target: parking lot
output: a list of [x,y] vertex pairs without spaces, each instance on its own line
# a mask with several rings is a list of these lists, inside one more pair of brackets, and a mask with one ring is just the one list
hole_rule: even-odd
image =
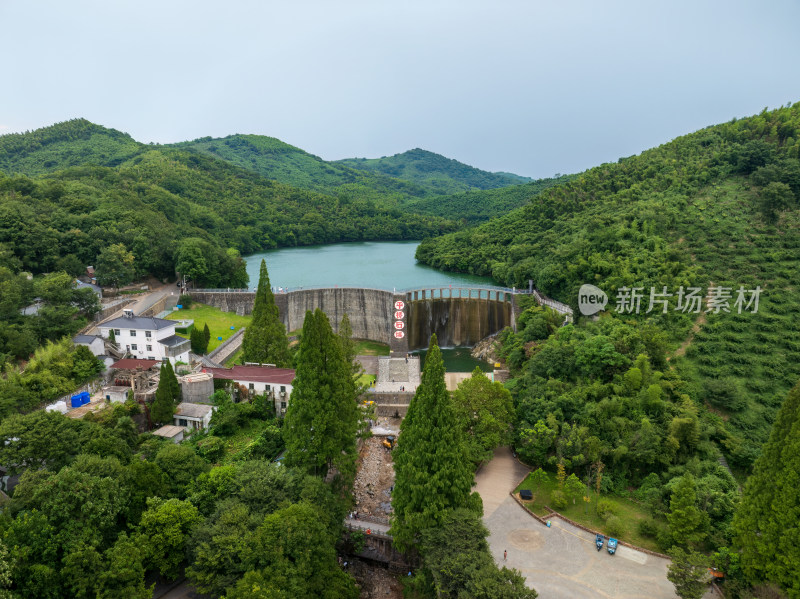
[[674,587],[666,578],[668,560],[620,546],[615,556],[609,555],[605,550],[597,552],[592,535],[557,518],[551,521],[552,527],[548,528],[529,515],[509,494],[528,470],[512,457],[508,449],[500,449],[495,454],[494,459],[483,467],[476,477],[477,488],[484,501],[484,522],[490,531],[488,541],[494,558],[502,565],[504,551],[509,552],[505,565],[518,569],[525,577],[529,585],[536,589],[541,599],[586,599],[599,597],[619,599],[675,599]]

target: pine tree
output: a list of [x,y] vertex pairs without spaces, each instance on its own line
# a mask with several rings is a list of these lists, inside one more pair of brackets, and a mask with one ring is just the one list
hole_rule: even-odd
[[177,401],[181,399],[181,388],[174,371],[171,363],[169,360],[165,360],[162,365],[164,370],[162,377],[166,379],[168,392],[170,397],[173,401]]
[[275,364],[279,367],[290,367],[290,362],[287,338],[285,328],[281,321],[278,309],[271,288],[265,261],[262,259],[259,279],[252,316],[252,321],[245,331],[242,344],[243,354],[243,361]]
[[210,330],[207,324],[208,323],[204,323],[203,333],[202,331],[204,341],[203,346],[203,354],[207,353],[211,335]]
[[391,531],[398,548],[407,549],[418,544],[420,531],[441,524],[448,510],[467,506],[473,479],[473,470],[444,379],[445,371],[435,334],[433,334],[419,386],[403,421],[394,456],[396,478],[392,502],[394,512]]
[[156,391],[155,398],[150,408],[150,417],[153,422],[163,424],[171,424],[175,410],[175,404],[172,393],[171,384],[166,368],[167,360],[161,367],[158,387]]
[[741,549],[741,566],[751,582],[772,582],[780,585],[793,597],[800,597],[800,545],[797,541],[800,518],[800,383],[789,392],[777,415],[770,436],[754,466],[754,470],[745,487],[741,502],[734,517],[732,525],[735,536],[735,545]]
[[198,355],[203,355],[204,351],[203,344],[204,346],[203,332],[195,327],[193,327],[190,333],[190,340],[191,348],[192,352]]
[[666,515],[674,544],[679,547],[686,547],[699,543],[705,537],[704,514],[697,506],[695,478],[687,472],[679,481],[673,490],[670,502],[670,513]]
[[686,552],[679,548],[675,547],[669,552],[672,560],[668,567],[667,579],[675,585],[676,594],[682,599],[700,599],[706,594],[707,584],[705,580],[708,576],[707,557],[702,554],[694,552]]
[[354,474],[356,451],[356,435],[358,424],[358,412],[356,388],[351,372],[351,367],[344,358],[340,341],[333,332],[326,314],[318,309],[314,313],[306,312],[297,359],[297,365],[292,394],[282,431],[286,444],[286,463],[323,476],[333,467],[348,478]]

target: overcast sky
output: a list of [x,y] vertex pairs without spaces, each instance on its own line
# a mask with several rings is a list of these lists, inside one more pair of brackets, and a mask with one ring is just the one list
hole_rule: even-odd
[[353,1],[121,0],[75,1],[0,0],[0,133],[19,132],[78,117],[130,133],[138,141],[163,143],[242,132],[274,136],[326,159],[378,157],[421,147],[487,170],[503,170],[536,177],[573,172],[639,152],[705,126],[800,100],[800,2],[793,0],[760,2],[676,0],[670,2],[570,0]]

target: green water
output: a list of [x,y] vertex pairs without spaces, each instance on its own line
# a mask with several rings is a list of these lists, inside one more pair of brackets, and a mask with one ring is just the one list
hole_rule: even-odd
[[279,249],[260,253],[245,257],[251,287],[257,287],[260,262],[263,257],[266,261],[272,287],[292,288],[301,287],[360,287],[397,290],[455,286],[474,284],[491,285],[495,283],[490,278],[456,273],[443,272],[417,263],[413,255],[420,242],[414,241],[395,242],[361,242]]
[[[471,348],[461,347],[443,348],[441,349],[445,370],[449,372],[472,372],[476,366],[481,368],[485,372],[492,372],[493,365],[483,361],[473,358],[470,354]],[[425,359],[427,354],[427,350],[421,350],[412,353],[420,356],[420,367],[424,368]]]

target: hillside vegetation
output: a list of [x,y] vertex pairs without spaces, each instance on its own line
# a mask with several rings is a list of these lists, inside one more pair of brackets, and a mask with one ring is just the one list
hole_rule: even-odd
[[[795,316],[800,308],[797,292],[800,240],[800,103],[747,118],[709,127],[633,157],[596,167],[568,182],[539,193],[526,206],[480,226],[421,243],[416,256],[423,262],[439,268],[493,276],[500,284],[524,286],[530,278],[545,293],[576,306],[578,289],[582,283],[592,283],[607,291],[612,310],[618,290],[624,287],[644,287],[643,313],[647,308],[650,286],[676,294],[679,287],[701,287],[703,296],[711,285],[732,287],[731,313],[710,314],[696,319],[697,334],[687,337],[696,315],[675,311],[675,297],[667,314],[640,315],[668,331],[674,346],[685,339],[690,341],[670,362],[687,382],[690,395],[717,413],[719,425],[715,439],[726,449],[734,467],[747,469],[758,454],[780,402],[800,375],[800,324]],[[753,289],[758,285],[763,289],[758,313],[737,313],[733,303],[738,288]]]
[[344,165],[357,169],[386,175],[434,189],[437,193],[445,195],[476,189],[492,189],[529,182],[529,178],[502,172],[494,173],[481,170],[432,152],[417,148],[393,156],[376,159],[357,158],[338,160],[337,164]]
[[355,169],[335,162],[329,162],[272,137],[257,135],[234,135],[223,138],[206,137],[189,142],[174,144],[177,148],[199,152],[210,155],[273,180],[296,187],[343,198],[368,199],[381,203],[395,204],[409,198],[424,197],[434,192],[430,189],[377,173]]
[[[54,160],[61,169],[35,176],[21,174],[7,177],[0,173],[0,242],[16,260],[14,269],[37,273],[64,270],[78,275],[88,263],[94,265],[103,251],[119,243],[131,254],[136,275],[152,274],[162,278],[173,276],[176,268],[192,273],[196,284],[209,286],[242,284],[237,255],[277,247],[360,240],[418,239],[456,229],[456,224],[440,218],[403,213],[399,209],[379,206],[371,201],[336,198],[277,183],[213,157],[172,148],[136,144],[126,136],[100,128],[85,121],[72,121],[26,135],[0,137],[7,164],[23,165],[33,172]],[[116,166],[102,165],[119,160],[127,151],[133,154]],[[63,168],[80,155],[86,164]]]
[[558,177],[535,180],[528,183],[495,189],[469,191],[450,195],[430,197],[410,200],[405,204],[405,208],[416,213],[439,216],[453,220],[460,220],[471,225],[477,224],[505,214],[528,203],[532,198],[546,189],[572,180],[576,175],[563,175]]

